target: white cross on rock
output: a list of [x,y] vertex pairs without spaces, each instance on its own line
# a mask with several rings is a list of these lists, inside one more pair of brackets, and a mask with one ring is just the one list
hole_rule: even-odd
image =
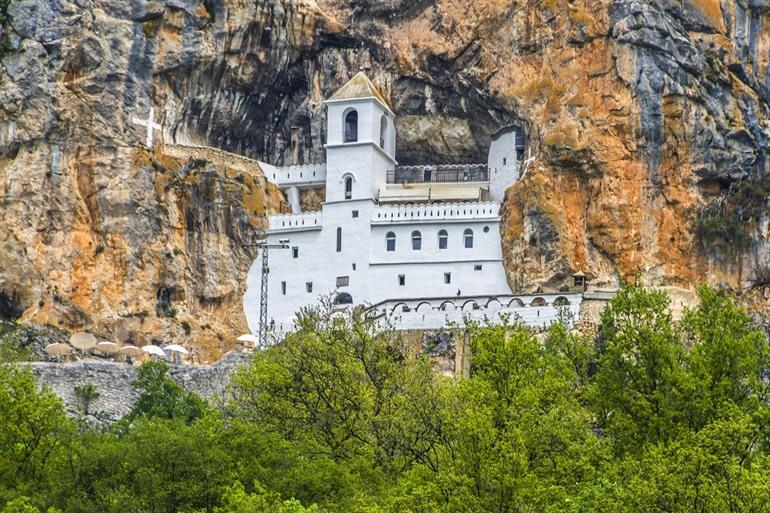
[[153,130],[161,130],[162,126],[154,121],[154,108],[151,107],[149,110],[149,114],[147,120],[143,120],[136,117],[133,118],[133,123],[139,125],[143,126],[147,128],[147,132],[145,146],[148,148],[152,148],[153,142]]

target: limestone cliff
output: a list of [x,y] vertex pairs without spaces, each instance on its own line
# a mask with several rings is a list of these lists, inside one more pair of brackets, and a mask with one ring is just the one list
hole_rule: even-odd
[[191,337],[213,353],[220,351],[219,341],[244,329],[239,297],[265,213],[282,208],[278,192],[266,186],[257,166],[211,162],[207,156],[169,156],[160,143],[151,154],[142,149],[146,129],[131,122],[154,109],[162,130],[154,135],[164,144],[208,146],[282,165],[287,159],[291,126],[303,127],[301,162],[322,160],[325,118],[322,101],[362,67],[391,101],[398,120],[398,153],[401,163],[484,161],[491,134],[504,125],[518,124],[526,130],[530,151],[524,179],[508,191],[503,214],[504,254],[511,284],[518,288],[559,287],[574,270],[586,271],[594,284],[615,284],[619,278],[638,277],[649,283],[687,286],[706,279],[744,286],[767,279],[767,201],[770,143],[770,0],[258,0],[252,3],[235,0],[12,0],[0,15],[4,31],[0,54],[0,178],[3,215],[0,221],[0,288],[26,319],[93,329],[124,339]]

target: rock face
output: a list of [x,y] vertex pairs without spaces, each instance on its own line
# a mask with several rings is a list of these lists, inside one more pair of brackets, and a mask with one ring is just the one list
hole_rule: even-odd
[[323,100],[362,67],[390,100],[398,118],[398,155],[401,163],[484,162],[491,134],[512,123],[526,129],[528,148],[525,177],[507,192],[502,236],[509,281],[515,289],[559,288],[576,269],[586,272],[596,286],[636,277],[650,284],[688,286],[706,280],[740,287],[768,279],[766,195],[770,189],[770,0],[259,0],[249,3],[226,0],[11,0],[6,12],[0,69],[0,185],[3,214],[0,224],[0,290],[17,299],[24,318],[79,329],[85,327],[124,340],[187,338],[200,344],[202,361],[225,349],[222,341],[245,328],[239,298],[265,213],[282,209],[280,194],[267,186],[257,166],[215,162],[215,157],[141,148],[147,131],[131,119],[146,119],[151,107],[163,128],[154,134],[163,144],[209,146],[278,164],[287,163],[291,126],[302,127],[301,162],[322,161],[325,123]]

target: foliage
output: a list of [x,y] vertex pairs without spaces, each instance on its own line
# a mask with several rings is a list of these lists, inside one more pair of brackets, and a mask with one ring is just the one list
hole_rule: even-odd
[[162,362],[145,362],[138,370],[138,377],[131,385],[141,391],[140,395],[129,414],[122,420],[122,424],[129,424],[139,418],[177,419],[189,424],[206,414],[209,408],[205,401],[194,393],[185,391],[182,387],[167,377],[168,366]]
[[68,438],[72,430],[72,423],[65,414],[62,403],[50,390],[38,388],[34,378],[28,369],[3,364],[0,368],[0,504],[6,500],[28,495],[46,484],[46,466],[52,456]]
[[521,325],[469,326],[471,365],[468,378],[448,378],[435,373],[430,360],[403,342],[398,334],[378,327],[361,313],[343,315],[325,306],[302,311],[298,331],[256,357],[234,377],[231,402],[218,412],[168,379],[165,364],[144,365],[136,382],[142,397],[116,430],[77,431],[52,392],[37,387],[28,369],[0,367],[0,507],[3,512],[139,512],[285,513],[330,512],[374,513],[579,512],[764,512],[770,510],[770,416],[768,409],[770,354],[766,337],[729,296],[706,287],[699,289],[700,303],[676,322],[671,318],[665,293],[633,286],[622,290],[603,313],[600,334],[594,339],[573,332],[559,323],[537,338]]
[[714,249],[724,254],[736,256],[745,251],[750,245],[750,236],[745,232],[746,218],[742,209],[731,205],[721,200],[715,200],[701,209],[697,218],[695,226],[695,234],[700,239],[706,250]]
[[12,321],[4,321],[0,320],[0,362],[14,362],[29,361],[31,356],[28,347],[28,343],[34,335],[34,331],[26,327],[20,325]]
[[100,394],[94,384],[87,384],[85,385],[78,385],[74,387],[74,392],[81,402],[82,409],[84,414],[88,416],[90,404],[100,396]]

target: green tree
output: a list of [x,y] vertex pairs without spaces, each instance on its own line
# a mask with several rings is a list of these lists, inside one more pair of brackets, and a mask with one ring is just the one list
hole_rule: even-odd
[[635,286],[625,286],[608,305],[601,316],[601,325],[597,348],[596,372],[593,378],[593,402],[600,426],[616,441],[615,448],[619,453],[637,449],[645,443],[663,440],[676,435],[676,429],[681,421],[684,399],[682,395],[687,377],[683,370],[684,351],[678,330],[672,320],[669,308],[669,298],[664,292]]
[[92,402],[97,399],[100,395],[95,385],[91,384],[86,384],[84,385],[76,385],[74,388],[75,393],[81,403],[82,410],[84,415],[89,415],[89,408]]
[[705,286],[699,288],[699,305],[686,313],[683,320],[683,330],[685,334],[685,346],[689,348],[689,369],[695,379],[687,406],[691,427],[697,430],[720,416],[721,412],[735,405],[744,411],[770,419],[768,408],[768,387],[767,372],[770,367],[770,353],[766,333],[753,326],[747,314],[726,294]]
[[236,481],[233,485],[225,488],[222,499],[222,506],[214,508],[214,513],[318,513],[318,507],[313,505],[305,509],[299,501],[293,500],[281,500],[280,496],[274,493],[270,493],[257,483],[255,483],[256,493],[247,493],[241,483]]
[[178,384],[166,377],[168,366],[162,362],[145,362],[138,370],[138,377],[131,385],[141,391],[140,395],[129,414],[123,419],[122,424],[127,425],[139,418],[177,419],[189,423],[204,416],[209,410],[208,404],[196,394],[186,391]]
[[73,424],[66,414],[60,400],[47,388],[38,386],[30,370],[26,368],[10,365],[0,365],[0,501],[23,495],[32,496],[35,491],[45,487],[47,483],[47,469],[73,431]]
[[357,312],[344,316],[331,313],[331,304],[304,310],[299,317],[299,329],[274,347],[256,355],[251,366],[234,376],[235,413],[239,418],[263,425],[291,439],[307,438],[325,449],[330,456],[337,460],[361,457],[368,459],[378,468],[388,472],[401,471],[415,462],[436,466],[436,448],[440,443],[442,422],[437,404],[441,400],[439,378],[424,358],[408,356],[408,349],[397,335]]

